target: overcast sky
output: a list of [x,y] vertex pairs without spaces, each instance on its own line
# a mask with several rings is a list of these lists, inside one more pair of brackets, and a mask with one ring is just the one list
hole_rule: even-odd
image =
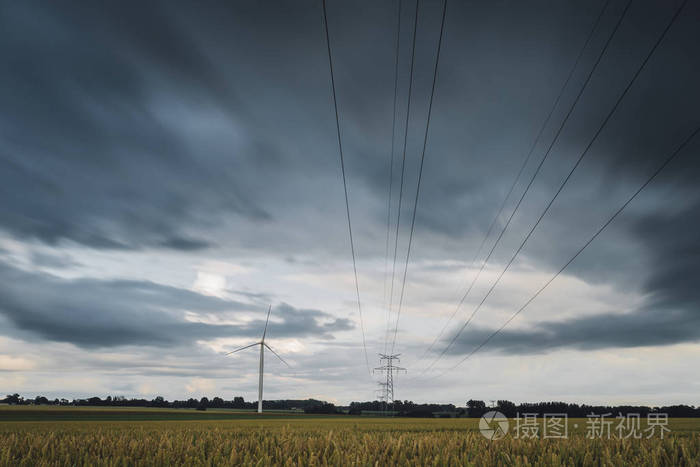
[[[374,399],[381,375],[367,372],[355,291],[322,14],[321,1],[245,2],[4,2],[0,7],[0,298],[0,391],[54,397],[110,396],[257,398],[257,352],[252,349],[226,357],[223,353],[260,338],[269,304],[273,305],[267,342],[293,366],[289,369],[268,354],[265,398],[320,398],[338,403]],[[685,5],[517,257],[483,304],[479,305],[621,96],[683,2],[628,1],[468,2],[449,0],[396,349],[407,372],[396,379],[397,398],[463,404],[467,399],[556,400],[593,403],[698,404],[700,341],[700,188],[700,137],[690,141],[673,160],[539,297],[483,348],[452,370],[556,273],[700,124],[700,6],[696,0]],[[379,366],[378,352],[384,351],[408,93],[415,2],[402,0],[394,166],[391,161],[397,1],[328,2],[328,17],[369,366]],[[404,188],[391,322],[395,324],[439,32],[442,1],[420,0],[411,103],[408,119]],[[494,228],[477,253],[595,23],[592,35]],[[461,307],[456,307],[535,173],[533,183]],[[390,172],[393,174],[388,257],[386,247]],[[456,334],[477,307],[470,324]],[[430,371],[421,372],[443,352]]]

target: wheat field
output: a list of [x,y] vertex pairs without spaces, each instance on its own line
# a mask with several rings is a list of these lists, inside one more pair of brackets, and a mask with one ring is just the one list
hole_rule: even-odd
[[582,432],[573,430],[568,439],[521,439],[506,438],[491,442],[480,434],[473,419],[410,419],[298,418],[292,419],[277,418],[224,420],[92,421],[5,422],[0,425],[0,464],[4,466],[82,466],[95,465],[118,466],[143,465],[169,466],[173,465],[192,466],[237,465],[255,466],[278,465],[394,465],[555,466],[562,465],[585,466],[661,465],[674,466],[700,466],[700,421],[693,419],[672,420],[672,431],[662,439],[587,439]]

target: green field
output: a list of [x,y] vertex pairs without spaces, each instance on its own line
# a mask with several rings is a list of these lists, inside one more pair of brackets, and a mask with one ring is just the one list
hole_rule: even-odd
[[[60,406],[0,406],[0,422],[19,421],[86,421],[90,420],[101,421],[138,421],[179,420],[227,420],[260,419],[261,415],[252,410],[220,409],[211,409],[204,411],[200,411],[193,409],[169,409],[130,407],[82,407]],[[265,412],[262,417],[266,418],[273,417],[291,419],[298,417],[313,417],[302,413],[281,410]]]
[[357,465],[694,465],[700,465],[700,419],[671,419],[664,439],[586,439],[585,434],[586,419],[570,419],[568,439],[514,439],[510,437],[490,442],[479,433],[477,419],[446,419],[370,418],[339,416],[310,416],[280,412],[260,415],[246,411],[214,410],[209,411],[126,408],[24,407],[0,407],[0,465]]

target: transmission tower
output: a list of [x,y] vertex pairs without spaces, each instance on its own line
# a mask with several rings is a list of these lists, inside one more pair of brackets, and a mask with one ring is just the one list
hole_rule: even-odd
[[377,383],[379,387],[376,391],[377,398],[381,403],[382,401],[383,412],[387,410],[386,392],[387,383],[381,381]]
[[382,399],[384,402],[385,413],[388,405],[393,404],[394,400],[394,391],[393,382],[394,374],[403,371],[404,373],[408,370],[394,365],[394,361],[400,362],[399,358],[400,354],[384,354],[380,353],[380,366],[375,368],[374,371],[378,371],[384,373],[387,381],[379,383],[384,392]]

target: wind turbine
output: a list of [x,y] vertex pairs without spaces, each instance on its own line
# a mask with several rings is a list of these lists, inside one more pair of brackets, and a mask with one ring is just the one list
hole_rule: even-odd
[[268,345],[265,341],[267,327],[271,310],[271,304],[268,311],[264,330],[261,341],[242,347],[227,353],[224,355],[228,355],[259,345],[260,347],[259,372],[258,401],[257,413],[262,413],[263,389],[264,359],[264,349],[266,348],[269,350],[286,365],[291,368],[289,364]]

